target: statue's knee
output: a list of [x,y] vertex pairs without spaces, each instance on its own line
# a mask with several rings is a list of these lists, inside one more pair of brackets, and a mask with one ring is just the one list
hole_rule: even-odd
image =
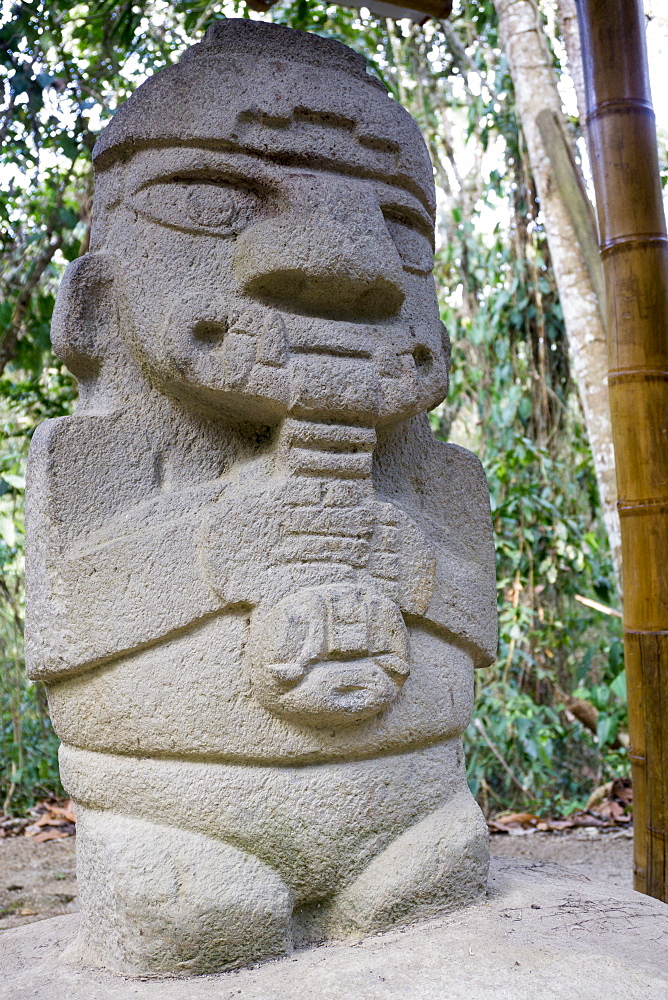
[[292,904],[290,892],[277,874],[253,856],[206,836],[146,821],[77,808],[82,833],[78,861],[82,887],[81,901],[82,921],[78,953],[84,961],[109,966],[127,974],[162,974],[211,972],[286,953],[291,945],[290,931]]
[[328,914],[328,927],[334,935],[381,931],[395,924],[429,918],[477,900],[485,891],[489,859],[487,827],[482,813],[469,791],[465,790],[455,795],[447,804],[405,831],[371,862],[362,874],[335,898]]

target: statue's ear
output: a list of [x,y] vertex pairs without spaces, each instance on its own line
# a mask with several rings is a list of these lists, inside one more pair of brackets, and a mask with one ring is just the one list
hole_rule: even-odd
[[94,379],[99,373],[104,361],[117,356],[120,348],[119,325],[119,307],[113,258],[101,253],[89,253],[74,261],[68,266],[58,291],[52,319],[51,338],[53,349],[78,380]]

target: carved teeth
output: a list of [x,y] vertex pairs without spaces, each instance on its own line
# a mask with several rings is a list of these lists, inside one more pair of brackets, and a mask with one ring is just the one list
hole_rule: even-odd
[[335,452],[372,452],[376,443],[376,433],[373,428],[336,424],[327,424],[291,419],[286,419],[282,425],[280,437],[281,443],[291,446]]
[[279,437],[279,445],[285,449],[287,465],[295,474],[331,476],[343,479],[367,479],[371,475],[376,433],[372,428],[338,424],[326,424],[286,418],[282,426]]
[[299,474],[333,476],[356,479],[370,477],[372,469],[372,455],[364,453],[358,454],[344,453],[340,454],[306,449],[291,449],[289,456],[289,464],[294,472]]

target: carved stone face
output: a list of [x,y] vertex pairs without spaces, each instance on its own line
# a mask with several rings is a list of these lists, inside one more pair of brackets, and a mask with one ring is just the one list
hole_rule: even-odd
[[[433,247],[433,196],[431,172],[421,136],[407,115],[354,63],[311,65],[313,39],[280,62],[258,52],[250,62],[237,53],[227,24],[225,47],[212,35],[177,66],[161,74],[160,107],[152,99],[149,80],[119,112],[95,154],[99,167],[93,247],[115,258],[128,314],[128,337],[149,376],[163,391],[231,417],[273,423],[286,415],[372,424],[401,419],[434,406],[446,394],[449,354],[431,275]],[[174,102],[170,104],[169,73],[173,74]]]

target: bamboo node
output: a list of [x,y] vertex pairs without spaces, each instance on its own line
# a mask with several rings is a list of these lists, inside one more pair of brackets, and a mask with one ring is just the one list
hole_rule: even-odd
[[600,253],[604,259],[616,252],[634,249],[640,246],[661,246],[668,243],[668,238],[665,233],[657,232],[658,233],[636,234],[626,234],[607,240],[600,244]]
[[607,114],[626,114],[637,112],[644,114],[648,114],[654,119],[655,115],[651,101],[646,101],[639,98],[618,98],[600,102],[586,117],[586,124],[589,125],[597,119],[603,117]]
[[657,381],[668,381],[668,370],[645,368],[611,370],[608,375],[608,382],[615,384],[638,381],[640,382]]
[[625,627],[623,631],[626,635],[633,636],[652,636],[661,637],[668,636],[668,630],[644,629]]
[[617,507],[620,517],[624,517],[635,514],[653,514],[663,509],[668,509],[668,497],[646,499],[644,498],[637,500],[617,500]]

